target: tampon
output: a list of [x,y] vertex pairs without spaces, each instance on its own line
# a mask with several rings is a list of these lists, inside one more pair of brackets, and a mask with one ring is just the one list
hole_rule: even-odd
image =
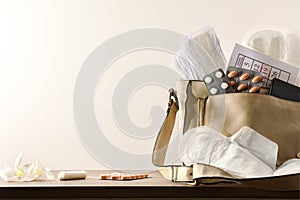
[[61,180],[69,180],[84,179],[87,177],[87,172],[82,170],[78,171],[60,171],[58,175],[58,178]]

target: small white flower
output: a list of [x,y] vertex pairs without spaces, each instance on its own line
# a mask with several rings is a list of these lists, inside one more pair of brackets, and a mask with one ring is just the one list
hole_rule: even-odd
[[15,162],[15,166],[13,170],[9,167],[5,167],[4,169],[0,170],[0,178],[4,180],[5,181],[29,181],[42,180],[40,181],[49,180],[53,180],[54,178],[53,174],[51,172],[48,168],[44,168],[40,162],[39,161],[35,161],[35,163],[29,163],[22,165],[21,166],[22,158],[22,153],[20,153],[16,159]]

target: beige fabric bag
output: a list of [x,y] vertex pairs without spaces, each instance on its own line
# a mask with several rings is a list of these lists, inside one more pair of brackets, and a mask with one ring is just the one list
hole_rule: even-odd
[[234,93],[222,95],[210,96],[204,83],[200,81],[180,81],[177,96],[175,90],[170,90],[170,96],[169,107],[166,119],[158,135],[153,152],[153,163],[158,166],[165,166],[160,171],[165,178],[175,181],[192,181],[195,183],[209,183],[231,181],[242,183],[252,187],[261,187],[265,189],[276,190],[299,190],[300,174],[296,174],[264,178],[255,178],[241,179],[234,177],[220,169],[211,166],[200,164],[196,164],[192,166],[166,166],[164,162],[168,146],[172,133],[175,121],[177,121],[179,128],[175,130],[182,134],[188,130],[200,126],[208,126],[222,133],[227,136],[230,136],[244,126],[248,126],[278,144],[278,157],[277,164],[278,166],[287,160],[293,158],[300,158],[300,103],[281,99],[271,96],[263,94],[241,93]]

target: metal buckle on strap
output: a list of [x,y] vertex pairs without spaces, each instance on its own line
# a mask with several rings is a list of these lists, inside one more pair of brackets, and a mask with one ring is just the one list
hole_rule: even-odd
[[193,182],[193,166],[177,166],[173,165],[172,167],[171,165],[171,178],[173,182]]
[[179,103],[178,98],[176,94],[176,91],[172,88],[170,89],[169,90],[169,97],[168,108],[167,113],[169,113],[171,107],[174,102],[174,100],[176,105],[179,109]]
[[176,167],[175,166],[171,166],[172,177],[171,175],[172,179],[172,182],[176,182],[177,180],[177,174],[178,172]]

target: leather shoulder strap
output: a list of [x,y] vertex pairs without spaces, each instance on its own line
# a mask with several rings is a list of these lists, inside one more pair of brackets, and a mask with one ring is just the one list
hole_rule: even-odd
[[[168,92],[170,92],[169,104],[168,105],[167,115],[159,132],[154,146],[152,157],[152,161],[154,165],[159,166],[164,166],[164,163],[169,143],[171,137],[175,122],[176,114],[179,109],[178,106],[178,102],[175,91],[172,89]],[[174,97],[175,101],[171,98]]]

